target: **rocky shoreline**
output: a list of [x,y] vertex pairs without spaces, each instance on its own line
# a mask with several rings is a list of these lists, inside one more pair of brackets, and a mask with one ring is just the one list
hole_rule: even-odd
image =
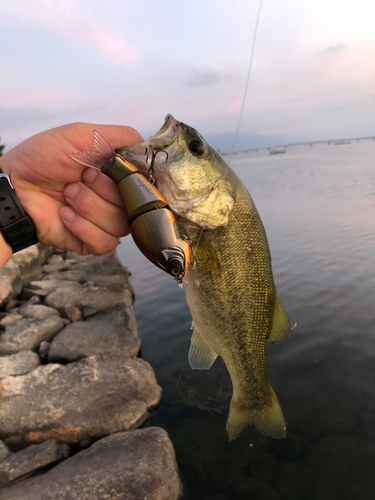
[[122,266],[114,252],[104,256],[79,256],[75,253],[58,251],[39,244],[14,255],[0,274],[0,500],[84,499],[177,500],[182,494],[173,447],[166,432],[156,427],[136,430],[147,418],[150,411],[159,404],[161,393],[151,366],[139,357],[140,344],[132,305],[134,296],[127,269]]

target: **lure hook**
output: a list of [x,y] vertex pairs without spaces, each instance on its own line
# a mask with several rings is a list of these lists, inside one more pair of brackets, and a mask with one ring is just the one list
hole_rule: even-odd
[[206,249],[207,257],[205,261],[200,261],[197,259],[195,251],[193,245],[192,240],[191,240],[184,235],[180,238],[185,241],[189,244],[191,251],[191,256],[190,260],[188,264],[188,267],[190,271],[194,270],[197,264],[202,265],[208,263],[210,257],[208,252]]
[[169,156],[167,151],[163,150],[159,150],[155,152],[151,144],[148,149],[146,146],[145,153],[145,161],[146,165],[150,165],[148,169],[149,182],[153,185],[155,184],[154,171],[154,162],[157,154],[160,153],[164,153],[166,156],[165,162],[167,162]]

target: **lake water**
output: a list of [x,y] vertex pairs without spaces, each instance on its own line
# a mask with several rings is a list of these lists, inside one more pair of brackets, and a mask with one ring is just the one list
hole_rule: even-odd
[[268,236],[277,290],[292,323],[298,323],[287,340],[279,344],[267,346],[267,363],[269,379],[278,397],[287,422],[288,438],[281,440],[267,438],[248,426],[235,441],[228,442],[225,427],[231,393],[231,381],[220,358],[209,371],[190,370],[187,359],[191,333],[191,317],[185,302],[184,293],[170,277],[150,264],[135,247],[130,237],[124,239],[118,250],[120,258],[133,274],[131,278],[136,294],[135,309],[142,346],[142,355],[153,367],[163,391],[162,402],[145,425],[158,425],[167,430],[174,445],[184,490],[183,500],[337,500],[375,499],[375,141],[340,145],[325,145],[289,148],[285,154],[270,155],[265,151],[234,155],[231,165],[249,190],[258,208]]

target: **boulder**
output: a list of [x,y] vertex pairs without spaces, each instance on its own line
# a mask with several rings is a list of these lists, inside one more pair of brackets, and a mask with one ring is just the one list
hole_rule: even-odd
[[[58,310],[62,314],[64,314],[64,307],[69,304],[80,309],[84,317],[92,316],[97,313],[103,312],[118,305],[125,304],[131,305],[133,299],[131,291],[122,287],[111,287],[88,285],[80,285],[76,283],[75,288],[59,288],[47,295],[44,303]],[[44,283],[47,283],[54,280],[45,280]]]
[[5,356],[0,356],[0,379],[7,378],[5,377],[12,376],[23,375],[29,373],[40,365],[40,361],[39,357],[35,352],[23,350],[17,353],[11,355]]
[[12,322],[6,326],[4,331],[0,337],[0,354],[12,354],[24,350],[35,350],[43,340],[47,341],[53,338],[64,326],[63,320],[57,314],[43,319],[23,318]]
[[6,446],[1,440],[0,442],[0,462],[2,461],[10,455],[11,455],[11,453]]
[[45,246],[39,243],[14,254],[11,259],[12,262],[19,266],[23,284],[25,284],[33,280],[41,278],[42,274],[41,266],[53,252],[53,248]]
[[117,256],[116,251],[111,252],[105,255],[97,256],[93,255],[81,256],[73,252],[66,252],[65,261],[69,266],[70,270],[76,270],[85,271],[91,273],[95,272],[100,271],[107,273],[109,267],[110,269],[114,268],[124,269],[120,261]]
[[18,314],[25,318],[44,319],[48,317],[55,316],[59,316],[58,312],[53,308],[40,304],[33,305],[31,304],[26,304],[18,309]]
[[21,274],[19,266],[15,262],[9,261],[0,271],[0,307],[6,304],[21,292],[23,283],[22,282]]
[[173,448],[166,432],[159,428],[151,427],[146,429],[123,433],[118,433],[104,438],[94,444],[88,449],[81,452],[59,464],[47,473],[23,481],[0,491],[0,500],[119,500],[178,500],[181,496],[182,492]]
[[161,390],[157,383],[152,369],[149,364],[138,358],[132,359],[121,356],[112,357],[91,357],[66,365],[53,364],[43,365],[26,375],[18,377],[9,377],[0,381],[0,437],[12,450],[52,438],[61,443],[77,443],[83,440],[101,437],[110,433],[136,428],[148,417],[150,409],[159,403]]
[[60,461],[69,455],[69,447],[66,445],[59,445],[53,440],[49,440],[41,444],[32,445],[25,449],[11,455],[1,462],[0,463],[0,487],[3,487],[15,481],[23,478],[46,466]]
[[140,348],[140,341],[137,336],[137,332],[136,323],[133,310],[129,305],[123,304],[107,312],[99,314],[85,321],[80,321],[74,322],[65,327],[53,340],[51,343],[48,356],[49,362],[69,362],[78,360],[84,357],[95,355],[120,355],[130,357],[136,357]]
[[63,280],[51,279],[47,280],[31,281],[25,289],[33,294],[41,296],[45,296],[55,290],[62,288],[67,288],[69,289],[81,286],[77,282],[70,280]]

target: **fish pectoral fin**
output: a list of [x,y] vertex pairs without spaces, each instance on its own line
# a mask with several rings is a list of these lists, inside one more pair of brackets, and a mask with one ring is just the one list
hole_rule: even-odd
[[207,343],[203,338],[195,326],[191,339],[191,343],[188,355],[189,364],[192,369],[199,369],[197,370],[209,369],[212,365],[217,357],[217,355]]
[[290,321],[277,293],[276,293],[274,310],[273,315],[272,329],[268,338],[267,339],[269,342],[276,343],[281,341],[288,337],[290,333]]

